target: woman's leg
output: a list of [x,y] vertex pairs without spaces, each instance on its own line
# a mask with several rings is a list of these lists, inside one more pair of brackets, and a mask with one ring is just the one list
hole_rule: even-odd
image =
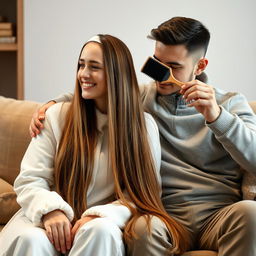
[[24,214],[22,210],[19,210],[15,215],[6,225],[0,234],[0,256],[20,256],[24,255],[35,256],[54,256],[59,254],[55,249],[48,239],[44,230],[44,229],[34,226],[31,222]]
[[120,256],[125,255],[125,251],[123,242],[122,237],[122,232],[117,225],[115,225],[112,221],[107,218],[100,218],[100,217],[92,220],[83,225],[78,231],[73,242],[73,245],[69,253],[69,256],[104,256]]

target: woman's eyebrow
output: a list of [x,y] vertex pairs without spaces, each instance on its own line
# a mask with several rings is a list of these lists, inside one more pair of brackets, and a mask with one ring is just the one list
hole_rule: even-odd
[[[87,62],[95,64],[103,64],[95,60],[90,60]],[[79,62],[83,62],[84,64],[85,60],[81,58],[80,57]]]

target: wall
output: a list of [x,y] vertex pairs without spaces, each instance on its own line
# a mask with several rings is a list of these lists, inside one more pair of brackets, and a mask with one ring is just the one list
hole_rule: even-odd
[[207,71],[211,85],[231,91],[239,91],[246,95],[249,100],[255,100],[255,71],[256,41],[255,16],[256,0],[181,0],[177,1],[171,0],[162,0],[156,1],[150,0],[131,0],[127,1],[119,0],[96,1],[92,0],[43,0],[25,0],[25,99],[34,100],[44,102],[63,92],[72,91],[74,87],[76,63],[80,49],[83,43],[94,34],[107,33],[117,36],[127,44],[133,55],[139,83],[150,81],[145,75],[139,71],[147,56],[153,55],[154,42],[146,38],[152,28],[156,27],[162,22],[174,16],[185,16],[198,19],[204,23],[211,32],[212,37],[207,56],[209,60]]

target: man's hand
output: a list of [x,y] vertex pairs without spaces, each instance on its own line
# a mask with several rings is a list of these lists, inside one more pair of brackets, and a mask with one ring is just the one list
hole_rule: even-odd
[[213,122],[219,117],[221,110],[218,104],[217,104],[215,96],[215,92],[212,86],[206,84],[198,80],[195,80],[188,82],[183,85],[181,90],[180,91],[181,95],[182,93],[184,98],[188,103],[188,106],[195,107],[199,113],[200,112],[203,115],[206,121],[210,123]]
[[87,216],[83,217],[81,219],[77,220],[71,231],[72,236],[72,240],[73,240],[76,234],[81,227],[88,222],[94,219],[100,217],[98,216]]
[[61,253],[64,253],[70,249],[71,247],[72,242],[71,231],[72,226],[69,220],[63,212],[59,210],[55,210],[43,216],[43,224],[46,231],[47,236],[51,243],[53,244],[57,251],[61,251]]
[[29,129],[30,135],[32,137],[36,137],[44,127],[43,128],[43,123],[42,123],[45,118],[45,113],[47,109],[51,106],[56,103],[55,101],[51,101],[45,104],[37,110],[34,113],[32,117],[32,118]]

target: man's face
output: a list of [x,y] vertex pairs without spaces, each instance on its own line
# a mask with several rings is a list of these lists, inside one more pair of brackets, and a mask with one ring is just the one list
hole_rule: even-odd
[[[191,53],[189,56],[187,49],[184,45],[166,45],[156,40],[156,43],[154,57],[168,66],[172,68],[172,72],[174,77],[178,80],[184,82],[184,83],[195,79],[195,71],[197,68],[197,62]],[[160,82],[156,82],[157,88],[157,92],[162,95],[168,95],[173,93],[179,90],[180,88],[179,86],[172,84],[161,84]]]

